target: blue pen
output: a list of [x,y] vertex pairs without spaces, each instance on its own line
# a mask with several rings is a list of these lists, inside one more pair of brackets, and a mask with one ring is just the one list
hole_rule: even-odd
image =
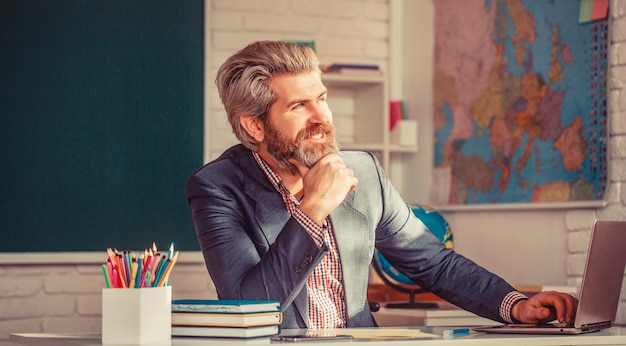
[[140,288],[141,286],[141,277],[143,262],[143,255],[140,255],[137,261],[138,266],[137,267],[137,272],[135,280],[135,288]]
[[443,337],[446,338],[452,338],[461,336],[465,336],[470,334],[471,330],[470,328],[459,328],[457,329],[448,329],[443,331]]

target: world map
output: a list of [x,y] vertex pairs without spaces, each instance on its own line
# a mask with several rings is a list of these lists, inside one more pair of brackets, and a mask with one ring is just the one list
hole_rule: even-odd
[[608,25],[606,20],[579,24],[579,2],[567,0],[538,1],[534,0],[473,0],[460,2],[456,0],[436,0],[435,5],[434,147],[434,204],[530,203],[583,201],[603,199],[607,180],[606,154],[606,85]]

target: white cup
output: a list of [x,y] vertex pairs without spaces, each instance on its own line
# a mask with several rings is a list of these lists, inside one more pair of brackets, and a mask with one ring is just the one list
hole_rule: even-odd
[[171,286],[164,287],[132,288],[103,288],[102,293],[102,344],[141,344],[167,340],[171,340]]

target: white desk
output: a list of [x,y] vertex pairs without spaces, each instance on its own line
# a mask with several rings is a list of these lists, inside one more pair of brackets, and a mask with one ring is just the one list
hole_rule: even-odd
[[[548,336],[518,335],[491,335],[480,333],[475,333],[455,339],[446,339],[440,338],[419,340],[353,341],[365,346],[397,346],[409,344],[416,345],[457,346],[499,346],[503,345],[518,346],[592,345],[626,345],[626,327],[613,327],[598,332],[580,335]],[[95,345],[101,345],[101,339],[100,334],[63,334],[41,333],[26,333],[22,334],[12,334],[10,338],[11,342],[29,345],[61,346],[78,345],[88,346]],[[169,341],[161,343],[151,343],[146,345],[153,346],[204,345],[210,346],[217,345],[237,346],[246,345],[277,345],[270,342],[269,337],[263,337],[249,340],[198,338],[174,338]],[[337,342],[305,342],[309,346],[318,346],[341,345],[345,346],[351,342],[339,341]],[[445,327],[420,327],[423,332],[441,335]],[[297,330],[286,330],[285,333],[292,332],[297,332]],[[288,345],[291,343],[279,343],[283,345]]]
[[407,309],[397,308],[391,309],[385,307],[386,302],[383,302],[379,311],[372,313],[378,325],[382,327],[415,326],[465,326],[494,325],[499,324],[492,320],[480,317],[470,312],[461,309],[447,302],[438,302],[439,308],[433,309]]

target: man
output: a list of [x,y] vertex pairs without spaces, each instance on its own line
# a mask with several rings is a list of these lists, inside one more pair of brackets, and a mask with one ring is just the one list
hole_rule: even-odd
[[233,131],[242,144],[234,146],[193,174],[187,182],[186,192],[197,235],[209,273],[215,284],[220,299],[272,299],[281,301],[283,309],[283,328],[332,328],[376,326],[366,299],[369,268],[375,247],[398,269],[420,286],[465,309],[497,321],[535,323],[557,319],[561,322],[572,322],[577,302],[571,295],[554,292],[543,292],[528,299],[500,278],[444,246],[412,213],[383,172],[375,156],[364,152],[339,152],[335,142],[332,114],[326,102],[327,91],[322,82],[318,59],[310,48],[283,42],[263,41],[251,44],[229,58],[218,71],[216,83]]

